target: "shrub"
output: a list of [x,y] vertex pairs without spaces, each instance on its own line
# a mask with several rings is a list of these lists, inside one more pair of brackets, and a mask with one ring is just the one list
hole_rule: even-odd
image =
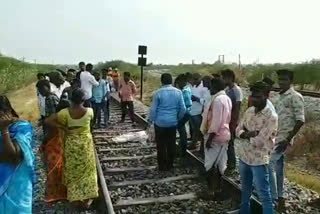
[[54,69],[54,67],[50,65],[36,65],[20,61],[13,58],[0,56],[0,93],[6,93],[11,90],[12,90],[28,85],[36,80],[36,74],[39,72],[48,72]]
[[320,131],[319,124],[317,124],[317,121],[313,121],[304,125],[301,130],[298,134],[294,142],[294,145],[289,149],[287,153],[287,157],[292,160],[296,158],[298,158],[304,156],[307,158],[308,162],[308,167],[314,168],[316,169],[320,169],[320,153],[319,155],[320,147]]

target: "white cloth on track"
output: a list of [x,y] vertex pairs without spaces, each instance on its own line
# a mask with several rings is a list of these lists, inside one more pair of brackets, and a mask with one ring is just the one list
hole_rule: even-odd
[[148,138],[146,131],[141,131],[137,132],[130,132],[116,137],[112,138],[112,142],[113,141],[117,143],[121,143],[130,142],[140,142],[144,144],[145,144]]

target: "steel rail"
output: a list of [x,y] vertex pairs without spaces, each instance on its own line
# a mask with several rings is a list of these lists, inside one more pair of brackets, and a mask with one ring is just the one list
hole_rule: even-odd
[[[320,92],[309,91],[303,90],[295,90],[298,92],[302,95],[304,96],[308,96],[318,98],[320,98]],[[278,92],[282,89],[279,88],[272,88],[272,91]]]
[[[230,178],[226,176],[222,176],[222,178],[223,188],[232,199],[234,203],[240,204],[241,200],[241,187]],[[252,213],[257,214],[262,214],[262,205],[255,196],[252,196],[251,201],[251,207]],[[144,118],[139,115],[139,114],[135,113],[134,115],[135,119],[136,122],[142,125],[146,128],[148,127],[148,121]],[[204,160],[198,157],[191,152],[191,151],[187,150],[187,154],[188,154],[190,158],[194,160],[204,167]],[[112,94],[111,98],[119,104],[120,104],[121,101],[117,94]]]
[[[101,165],[96,149],[95,150],[95,155],[97,168],[99,181],[100,185],[100,189],[102,193],[103,200],[102,203],[102,207],[99,208],[102,210],[99,212],[103,212],[106,214],[115,214],[112,202],[110,196],[105,179]],[[104,210],[103,206],[107,208],[106,212],[102,211]]]

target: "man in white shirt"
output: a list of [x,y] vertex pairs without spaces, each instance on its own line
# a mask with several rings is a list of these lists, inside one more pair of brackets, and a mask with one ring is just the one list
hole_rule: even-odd
[[189,149],[193,149],[195,148],[198,141],[203,141],[203,137],[200,131],[200,127],[202,122],[202,114],[205,107],[209,102],[210,104],[210,99],[211,97],[210,92],[207,88],[203,86],[203,82],[201,80],[201,75],[198,73],[194,73],[192,83],[193,85],[191,89],[192,93],[192,105],[190,113],[191,116],[190,121],[191,126],[192,130],[192,143],[189,147]]
[[105,90],[107,93],[105,97],[105,103],[103,111],[104,111],[104,117],[105,125],[107,126],[110,116],[110,104],[109,99],[110,101],[110,95],[112,87],[112,78],[113,77],[109,76],[109,72],[112,72],[112,68],[108,68],[108,70],[106,69],[102,69],[102,77],[105,81],[106,83],[105,87],[106,86]]
[[64,91],[64,89],[71,86],[69,82],[65,81],[65,80],[61,73],[59,72],[54,72],[50,73],[50,91],[53,93],[60,99],[63,91]]
[[86,71],[82,71],[80,75],[81,87],[81,89],[83,89],[85,93],[85,100],[86,100],[84,104],[85,107],[91,107],[92,89],[93,86],[98,86],[99,84],[91,73],[93,68],[93,65],[89,63],[88,63],[86,67]]

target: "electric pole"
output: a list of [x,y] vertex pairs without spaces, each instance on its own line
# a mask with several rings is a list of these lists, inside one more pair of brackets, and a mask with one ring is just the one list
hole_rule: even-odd
[[[218,58],[219,62],[223,64],[224,64],[225,61],[224,56],[225,55],[219,55]],[[222,58],[222,62],[221,60]]]
[[25,69],[25,57],[22,58],[23,64],[23,73]]

